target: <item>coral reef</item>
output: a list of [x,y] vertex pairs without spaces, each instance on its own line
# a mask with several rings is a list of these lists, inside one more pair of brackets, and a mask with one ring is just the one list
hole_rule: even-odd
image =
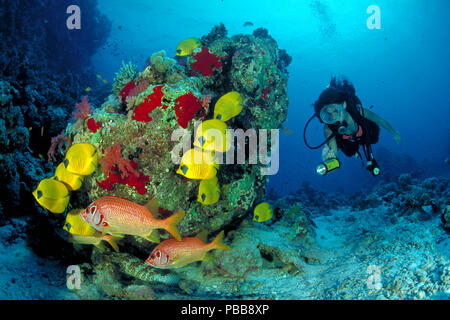
[[[85,207],[91,202],[104,195],[120,196],[143,205],[150,199],[157,198],[161,209],[156,214],[161,218],[179,210],[185,210],[186,214],[178,226],[182,236],[190,236],[204,230],[214,233],[226,227],[238,225],[257,203],[264,198],[267,178],[260,172],[267,164],[251,164],[221,165],[217,177],[222,190],[219,200],[212,205],[205,206],[196,201],[199,181],[187,179],[176,173],[178,164],[173,161],[175,146],[185,142],[186,133],[192,136],[199,121],[211,119],[213,115],[213,106],[219,97],[230,91],[238,91],[243,97],[243,110],[227,122],[228,128],[253,129],[277,129],[286,118],[288,105],[287,90],[287,67],[289,60],[286,52],[278,49],[276,41],[269,36],[266,29],[266,36],[238,35],[228,38],[223,25],[213,28],[202,46],[195,49],[183,65],[165,56],[164,50],[153,54],[148,65],[141,72],[131,64],[123,64],[114,81],[112,93],[105,101],[101,108],[87,108],[87,99],[77,106],[76,116],[77,122],[68,124],[66,132],[72,139],[71,143],[91,143],[99,153],[99,168],[92,176],[85,176],[81,196],[71,198],[69,208]],[[141,249],[150,252],[147,242],[133,236],[126,236],[126,253],[115,254],[92,251],[92,269],[86,273],[86,281],[97,286],[101,292],[96,294],[125,299],[127,291],[145,295],[147,282],[158,282],[168,284],[173,280],[174,273],[166,275],[143,264]],[[216,253],[219,262],[211,268],[227,277],[238,278],[255,269],[253,256],[248,256],[249,267],[236,270],[235,259],[242,259],[245,253],[252,252],[262,265],[261,250],[291,270],[300,269],[298,254],[295,261],[269,244],[254,244],[247,252],[237,239],[230,254]],[[289,233],[299,246],[306,246],[312,243],[313,232],[303,211],[299,207],[290,209],[289,220],[284,225],[295,222]],[[134,279],[128,284],[138,287],[128,288],[122,277]],[[183,138],[172,139],[174,132],[184,132]],[[160,235],[163,240],[169,235],[164,233]]]
[[[166,57],[164,51],[156,52],[150,59],[151,63],[140,73],[133,65],[123,65],[114,82],[112,93],[100,109],[94,109],[89,116],[94,119],[95,131],[85,125],[79,128],[71,124],[66,131],[73,136],[73,143],[86,142],[93,144],[98,150],[102,169],[84,181],[90,202],[105,194],[117,195],[142,204],[154,197],[159,200],[160,206],[171,211],[182,209],[188,213],[179,226],[182,235],[191,235],[205,229],[211,232],[216,231],[247,213],[257,201],[264,197],[266,177],[261,175],[260,169],[263,165],[240,164],[221,166],[218,182],[230,191],[222,194],[220,200],[213,206],[203,206],[194,200],[199,181],[185,179],[176,173],[177,164],[173,164],[171,152],[178,142],[170,140],[174,130],[185,129],[193,135],[196,120],[203,120],[211,117],[213,108],[207,108],[230,89],[242,92],[245,103],[243,112],[231,120],[230,127],[246,129],[253,128],[278,128],[285,119],[287,112],[287,70],[279,64],[277,43],[271,38],[259,38],[249,35],[237,35],[228,39],[223,31],[215,34],[220,28],[214,28],[209,37],[208,47],[201,47],[189,57],[186,65],[175,64],[174,60]],[[120,156],[105,164],[113,147],[120,148]],[[268,94],[262,97],[260,91],[265,88],[269,88]],[[72,203],[73,206],[86,207],[88,203]],[[121,163],[128,163],[127,170],[121,168]],[[140,176],[132,174],[135,169],[140,171]],[[118,97],[120,108],[112,97]],[[126,179],[140,180],[129,183]]]
[[420,219],[427,220],[443,211],[446,206],[449,202],[449,179],[443,177],[437,178],[435,177],[427,178],[422,181],[416,178],[413,178],[411,174],[401,174],[396,182],[378,184],[373,192],[365,195],[361,193],[351,198],[351,205],[354,210],[361,210],[369,208],[376,208],[385,202],[389,202],[392,209],[396,216],[401,216],[405,215],[411,219]]
[[112,89],[112,93],[116,96],[120,95],[123,99],[127,95],[126,93],[134,87],[134,83],[131,82],[136,76],[138,72],[138,67],[134,65],[130,62],[131,63],[126,64],[122,61],[122,66],[118,73],[116,73],[113,84]]
[[[97,9],[95,0],[81,0],[77,2],[84,7],[83,29],[73,32],[59,26],[65,25],[66,9],[73,2],[64,0],[49,0],[44,3],[33,1],[19,0],[3,5],[0,15],[2,21],[0,49],[0,146],[1,150],[0,159],[0,191],[2,195],[0,202],[4,215],[11,216],[40,214],[44,212],[31,198],[31,192],[41,179],[50,175],[54,168],[52,163],[47,163],[47,156],[52,160],[59,160],[59,151],[62,146],[60,138],[52,141],[52,137],[58,136],[65,129],[74,105],[79,101],[87,83],[96,77],[90,67],[90,59],[93,54],[105,41],[109,34],[111,24]],[[47,155],[51,145],[51,152]]]

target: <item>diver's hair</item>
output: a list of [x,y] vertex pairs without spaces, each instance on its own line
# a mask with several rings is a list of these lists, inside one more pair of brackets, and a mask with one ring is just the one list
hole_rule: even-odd
[[347,109],[355,110],[358,104],[361,104],[355,93],[355,89],[353,85],[346,77],[342,76],[339,77],[333,76],[330,81],[330,83],[327,88],[323,90],[318,99],[314,104],[315,113],[318,116],[323,106],[330,104],[340,104],[346,101],[347,105]]

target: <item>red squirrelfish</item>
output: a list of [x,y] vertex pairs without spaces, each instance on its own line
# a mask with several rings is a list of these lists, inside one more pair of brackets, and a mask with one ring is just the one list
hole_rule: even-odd
[[[209,243],[206,243],[200,239],[202,234],[196,237],[188,237],[182,238],[182,241],[177,241],[172,238],[166,240],[157,245],[145,262],[147,264],[156,268],[167,269],[182,267],[192,262],[206,260],[210,260],[211,258],[207,251],[215,249],[226,250],[230,250],[230,247],[223,242],[224,231],[221,231],[213,241]],[[202,235],[206,238],[206,234]]]
[[183,219],[185,212],[179,211],[168,218],[162,220],[153,218],[152,212],[157,213],[158,208],[156,199],[154,199],[144,206],[135,203],[124,198],[113,196],[104,196],[91,203],[84,211],[80,213],[81,218],[97,230],[105,234],[107,233],[118,236],[123,235],[134,235],[142,237],[155,242],[159,242],[159,238],[157,233],[152,233],[156,229],[163,229],[167,231],[178,240],[181,240],[181,236],[177,228],[177,224]]

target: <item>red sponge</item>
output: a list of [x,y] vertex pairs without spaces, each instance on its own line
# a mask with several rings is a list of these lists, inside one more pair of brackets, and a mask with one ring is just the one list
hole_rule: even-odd
[[213,55],[207,47],[201,47],[201,51],[197,52],[192,55],[196,60],[196,62],[192,63],[191,66],[192,69],[200,72],[204,76],[212,76],[214,71],[214,67],[218,69],[222,68],[221,60],[225,58]]

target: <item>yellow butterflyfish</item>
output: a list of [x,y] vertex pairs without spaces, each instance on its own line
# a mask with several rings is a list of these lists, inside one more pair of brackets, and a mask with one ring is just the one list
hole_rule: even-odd
[[203,180],[200,182],[197,201],[203,204],[204,205],[210,205],[215,203],[219,200],[220,192],[220,188],[219,186],[217,177],[216,176],[212,178],[207,180]]
[[70,198],[69,191],[65,184],[56,180],[52,179],[43,179],[39,184],[37,188],[33,191],[33,195],[39,204],[46,209],[54,213],[63,213],[67,206]]
[[222,121],[214,119],[202,122],[197,128],[194,141],[194,146],[201,148],[204,150],[211,151],[225,152],[229,150],[231,146],[231,142],[232,138],[230,133],[227,132],[227,125]]
[[254,210],[254,214],[253,221],[262,222],[266,221],[272,218],[273,216],[273,210],[270,204],[266,202],[264,202],[257,205]]
[[181,160],[181,163],[177,171],[177,173],[186,177],[190,179],[210,179],[216,175],[219,165],[216,160],[210,152],[204,151],[200,149],[194,148],[184,153]]
[[237,91],[232,91],[220,97],[216,103],[214,109],[214,118],[223,121],[227,121],[233,117],[238,115],[242,111],[243,105],[243,98]]
[[64,164],[65,163],[60,163],[57,167],[55,172],[55,176],[52,178],[58,181],[62,182],[68,185],[72,191],[78,190],[82,185],[83,179],[84,181],[84,176],[72,173],[67,170]]
[[177,46],[176,49],[176,56],[186,56],[191,54],[194,49],[202,45],[199,39],[193,37],[182,40]]
[[92,174],[95,170],[97,166],[98,159],[98,155],[94,146],[88,143],[78,143],[71,146],[67,152],[64,162],[63,162],[67,171],[80,175],[88,175]]
[[81,218],[80,213],[85,209],[73,209],[67,214],[65,223],[63,229],[70,233],[69,241],[73,243],[84,244],[90,244],[95,246],[102,250],[104,249],[101,243],[103,240],[108,242],[115,251],[119,253],[119,250],[116,242],[118,238],[111,235],[105,234],[104,235],[91,226]]
[[65,224],[64,222],[64,224],[63,229],[67,231],[72,234],[83,236],[93,236],[97,230],[91,226],[81,218],[80,213],[85,210],[83,209],[74,209],[67,213]]

